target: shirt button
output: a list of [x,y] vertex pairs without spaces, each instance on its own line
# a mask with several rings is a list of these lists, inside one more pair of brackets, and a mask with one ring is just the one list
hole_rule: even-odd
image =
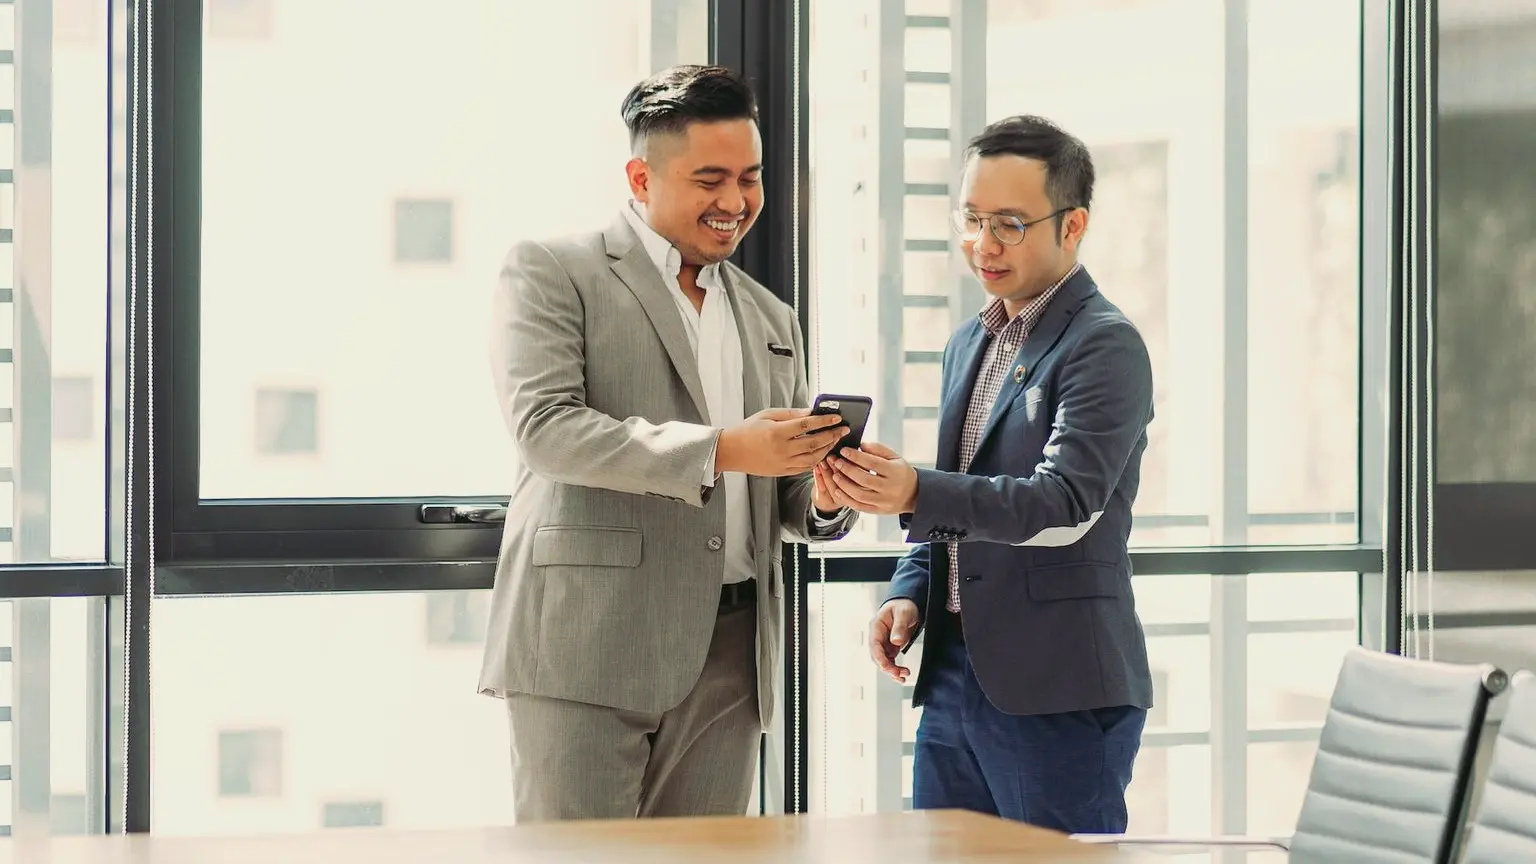
[[717,536],[713,536],[708,539],[707,544],[708,548],[712,551],[719,551],[723,546],[723,541],[721,537]]

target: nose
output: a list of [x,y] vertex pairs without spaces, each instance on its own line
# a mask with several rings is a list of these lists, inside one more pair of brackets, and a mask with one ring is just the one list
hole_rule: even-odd
[[988,257],[995,257],[1003,254],[1004,247],[992,233],[990,224],[983,222],[979,234],[974,242],[974,247],[979,254]]
[[719,212],[733,216],[740,215],[745,209],[745,197],[739,188],[731,187],[723,189],[713,204]]

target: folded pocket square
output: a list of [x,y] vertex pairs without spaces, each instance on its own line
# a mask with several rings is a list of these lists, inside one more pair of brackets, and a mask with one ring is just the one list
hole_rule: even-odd
[[786,346],[775,343],[769,343],[767,347],[770,352],[775,355],[785,357],[792,357],[793,353],[792,349]]

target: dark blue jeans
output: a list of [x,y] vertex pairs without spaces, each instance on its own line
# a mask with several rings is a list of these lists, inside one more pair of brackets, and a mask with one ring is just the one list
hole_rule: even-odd
[[1124,833],[1127,827],[1126,793],[1146,719],[1146,710],[1127,706],[1035,716],[1007,715],[994,707],[979,687],[964,644],[955,638],[942,638],[925,647],[926,663],[936,664],[916,736],[913,803],[915,809],[965,808],[1068,833]]

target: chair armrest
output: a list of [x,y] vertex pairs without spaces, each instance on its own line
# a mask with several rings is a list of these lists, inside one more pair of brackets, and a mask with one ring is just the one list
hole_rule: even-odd
[[1126,846],[1175,847],[1190,847],[1196,849],[1225,848],[1275,848],[1288,851],[1290,838],[1279,838],[1231,835],[1227,836],[1195,837],[1172,835],[1079,834],[1073,834],[1071,839],[1081,843]]

